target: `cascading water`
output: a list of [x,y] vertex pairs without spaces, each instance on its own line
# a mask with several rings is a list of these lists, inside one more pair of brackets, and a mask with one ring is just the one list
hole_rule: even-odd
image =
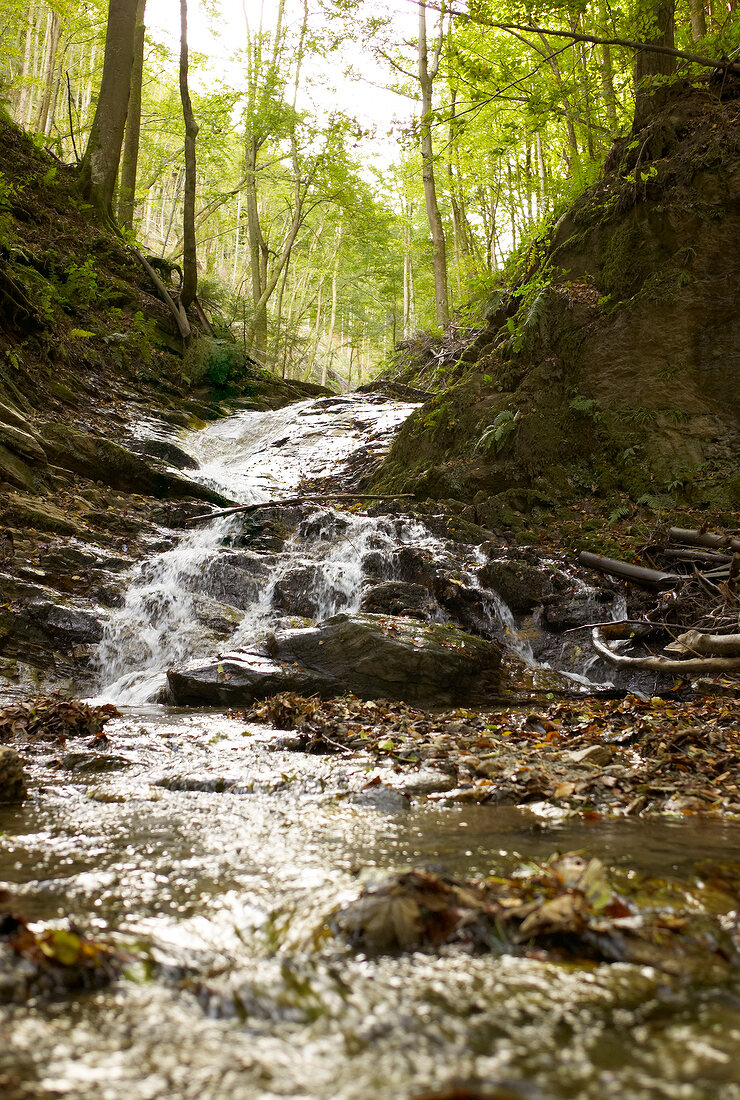
[[[523,665],[550,670],[548,658],[535,659],[527,634],[519,630],[511,610],[497,592],[481,583],[480,573],[487,560],[484,549],[455,546],[432,534],[422,522],[407,516],[371,516],[318,506],[293,512],[294,529],[277,551],[234,550],[244,526],[241,518],[222,518],[196,525],[171,546],[137,566],[129,580],[124,605],[109,616],[97,654],[101,700],[134,705],[165,698],[167,668],[227,650],[254,648],[270,630],[362,610],[364,596],[377,584],[414,581],[424,572],[430,595],[420,617],[453,623],[446,609],[455,606],[455,589],[468,600],[467,610],[455,607],[464,629],[500,638]],[[290,499],[304,479],[330,474],[363,445],[376,455],[388,446],[394,431],[415,406],[359,396],[308,401],[267,413],[241,412],[178,441],[201,464],[194,477],[243,504]],[[453,596],[438,593],[440,568],[452,582]],[[576,684],[586,684],[580,664],[565,674]]]
[[[415,406],[358,397],[302,402],[279,411],[239,413],[179,441],[202,464],[194,477],[245,504],[283,498],[296,490],[302,479],[331,473],[363,442],[378,453],[387,446],[396,428]],[[209,626],[209,597],[201,592],[208,567],[221,552],[229,534],[240,526],[238,520],[223,518],[193,528],[172,547],[137,566],[129,581],[124,605],[109,617],[96,657],[100,686],[98,699],[136,705],[157,698],[165,683],[165,670],[174,663],[214,651],[220,642]],[[406,520],[376,519],[321,510],[287,542],[278,560],[266,560],[266,574],[258,580],[248,606],[239,608],[220,602],[210,617],[231,616],[230,627],[240,624],[230,641],[232,647],[252,642],[263,633],[280,611],[279,588],[292,573],[310,571],[312,617],[322,619],[341,610],[354,610],[360,605],[364,557],[372,550],[390,557],[398,544],[435,542],[420,524]]]

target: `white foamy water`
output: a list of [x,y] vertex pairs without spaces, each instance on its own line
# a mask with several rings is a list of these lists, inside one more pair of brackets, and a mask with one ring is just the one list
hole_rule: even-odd
[[[193,477],[244,503],[279,500],[294,493],[303,479],[331,474],[362,442],[371,445],[376,453],[388,447],[396,428],[416,406],[384,402],[358,396],[302,402],[277,411],[237,413],[177,442],[202,464]],[[193,526],[172,548],[137,565],[128,582],[125,603],[109,617],[96,657],[100,681],[99,700],[138,705],[156,698],[166,684],[166,669],[187,659],[212,653],[219,648],[219,638],[207,626],[209,597],[198,594],[207,566],[223,551],[228,535],[241,529],[241,520],[228,517]],[[363,556],[372,548],[390,554],[397,543],[431,538],[419,524],[329,512],[313,533],[303,527],[291,538],[247,609],[226,608],[234,618],[243,620],[229,644],[242,646],[258,639],[276,615],[273,604],[276,589],[291,571],[311,569],[315,618],[324,618],[341,610],[356,610],[360,601]],[[402,526],[403,533],[394,537],[393,524]],[[224,605],[214,605],[214,615],[222,613]]]

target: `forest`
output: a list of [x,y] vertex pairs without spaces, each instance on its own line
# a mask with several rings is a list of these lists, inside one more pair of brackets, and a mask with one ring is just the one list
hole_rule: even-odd
[[740,22],[734,0],[218,0],[0,0],[0,1095],[7,1100],[672,1100],[740,1100]]
[[[111,141],[104,201],[108,214],[150,254],[182,267],[188,247],[195,250],[200,297],[221,326],[238,335],[260,362],[286,377],[312,379],[344,388],[373,376],[398,342],[424,330],[478,320],[493,292],[511,281],[510,258],[540,236],[596,177],[615,138],[641,125],[665,84],[680,77],[700,76],[736,54],[739,30],[730,5],[647,0],[616,6],[605,3],[558,4],[539,10],[525,4],[374,4],[286,0],[197,11],[196,29],[210,54],[191,41],[185,65],[191,87],[193,164],[188,184],[188,128],[183,119],[179,13],[174,7],[154,9],[155,31],[148,30],[145,5],[115,4],[110,27],[105,3],[3,5],[1,86],[12,117],[44,148],[87,171],[98,134]],[[111,58],[132,68],[129,98],[123,102],[124,73],[110,72],[115,91],[109,100],[97,95],[105,74],[107,33]],[[189,203],[194,241],[188,246],[183,211]],[[662,52],[635,49],[649,40]]]

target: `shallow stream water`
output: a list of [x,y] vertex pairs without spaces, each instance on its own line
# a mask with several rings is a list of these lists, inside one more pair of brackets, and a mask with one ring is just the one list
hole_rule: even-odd
[[[530,957],[471,956],[457,951],[370,959],[350,952],[331,933],[331,912],[373,878],[409,865],[438,867],[458,875],[506,874],[521,862],[575,849],[605,862],[615,886],[627,888],[637,874],[665,881],[665,894],[701,906],[705,879],[738,852],[738,826],[709,820],[561,821],[531,811],[489,806],[444,807],[424,800],[425,772],[398,775],[363,758],[310,756],[284,751],[275,732],[217,712],[197,712],[138,703],[106,727],[111,741],[105,753],[74,743],[33,756],[34,794],[21,809],[0,809],[0,879],[10,883],[20,909],[40,924],[70,920],[98,935],[110,935],[140,957],[126,977],[107,990],[58,1002],[5,1007],[0,1016],[0,1077],[12,1097],[132,1100],[299,1097],[314,1100],[405,1100],[467,1081],[487,1096],[598,1100],[740,1100],[740,986],[679,978],[628,964],[574,965]],[[290,494],[302,476],[336,467],[369,430],[381,448],[408,408],[341,399],[267,414],[241,413],[184,442],[202,461],[201,475],[245,501]],[[118,700],[145,696],[170,661],[200,645],[198,631],[183,640],[193,594],[184,582],[231,531],[228,519],[198,532],[145,565],[132,577],[125,614],[111,625],[101,650],[101,695]],[[352,604],[351,555],[327,542],[321,555],[336,582],[335,606]],[[410,526],[379,525],[372,538],[394,540],[427,537]],[[268,610],[265,601],[238,629],[255,630]],[[306,447],[294,434],[301,417],[307,428]],[[376,774],[384,786],[365,789]],[[347,545],[367,536],[355,530]]]

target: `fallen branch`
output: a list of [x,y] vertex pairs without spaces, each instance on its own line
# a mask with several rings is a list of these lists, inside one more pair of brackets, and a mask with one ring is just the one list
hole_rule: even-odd
[[732,555],[708,550],[674,549],[676,550],[667,549],[662,551],[661,556],[667,559],[701,563],[709,565],[729,565],[732,560]]
[[727,535],[719,535],[694,529],[669,528],[668,535],[671,541],[683,543],[692,546],[706,547],[722,549],[729,549],[740,553],[740,539],[734,538]]
[[175,319],[182,339],[186,341],[190,338],[191,330],[185,311],[180,303],[176,304],[171,295],[148,260],[134,247],[130,246],[132,254],[137,258],[147,271],[160,296],[165,303]]
[[740,657],[729,658],[722,657],[691,658],[683,660],[674,660],[658,656],[642,657],[631,657],[617,654],[601,639],[599,629],[592,630],[592,644],[597,653],[617,667],[648,670],[674,675],[686,676],[704,673],[714,673],[740,671]]
[[720,656],[729,657],[740,656],[740,634],[717,635],[692,629],[680,635],[674,642],[664,648],[666,652],[677,653],[691,653],[702,656]]
[[321,503],[332,500],[343,501],[372,500],[395,500],[413,498],[415,494],[407,493],[394,495],[350,494],[327,494],[316,496],[309,495],[283,499],[265,501],[238,506],[192,517],[184,522],[190,523],[218,518],[239,513],[247,513],[265,508]]
[[579,555],[579,562],[589,568],[612,575],[624,578],[647,587],[673,587],[683,579],[677,575],[664,572],[605,557],[588,552],[582,551]]

